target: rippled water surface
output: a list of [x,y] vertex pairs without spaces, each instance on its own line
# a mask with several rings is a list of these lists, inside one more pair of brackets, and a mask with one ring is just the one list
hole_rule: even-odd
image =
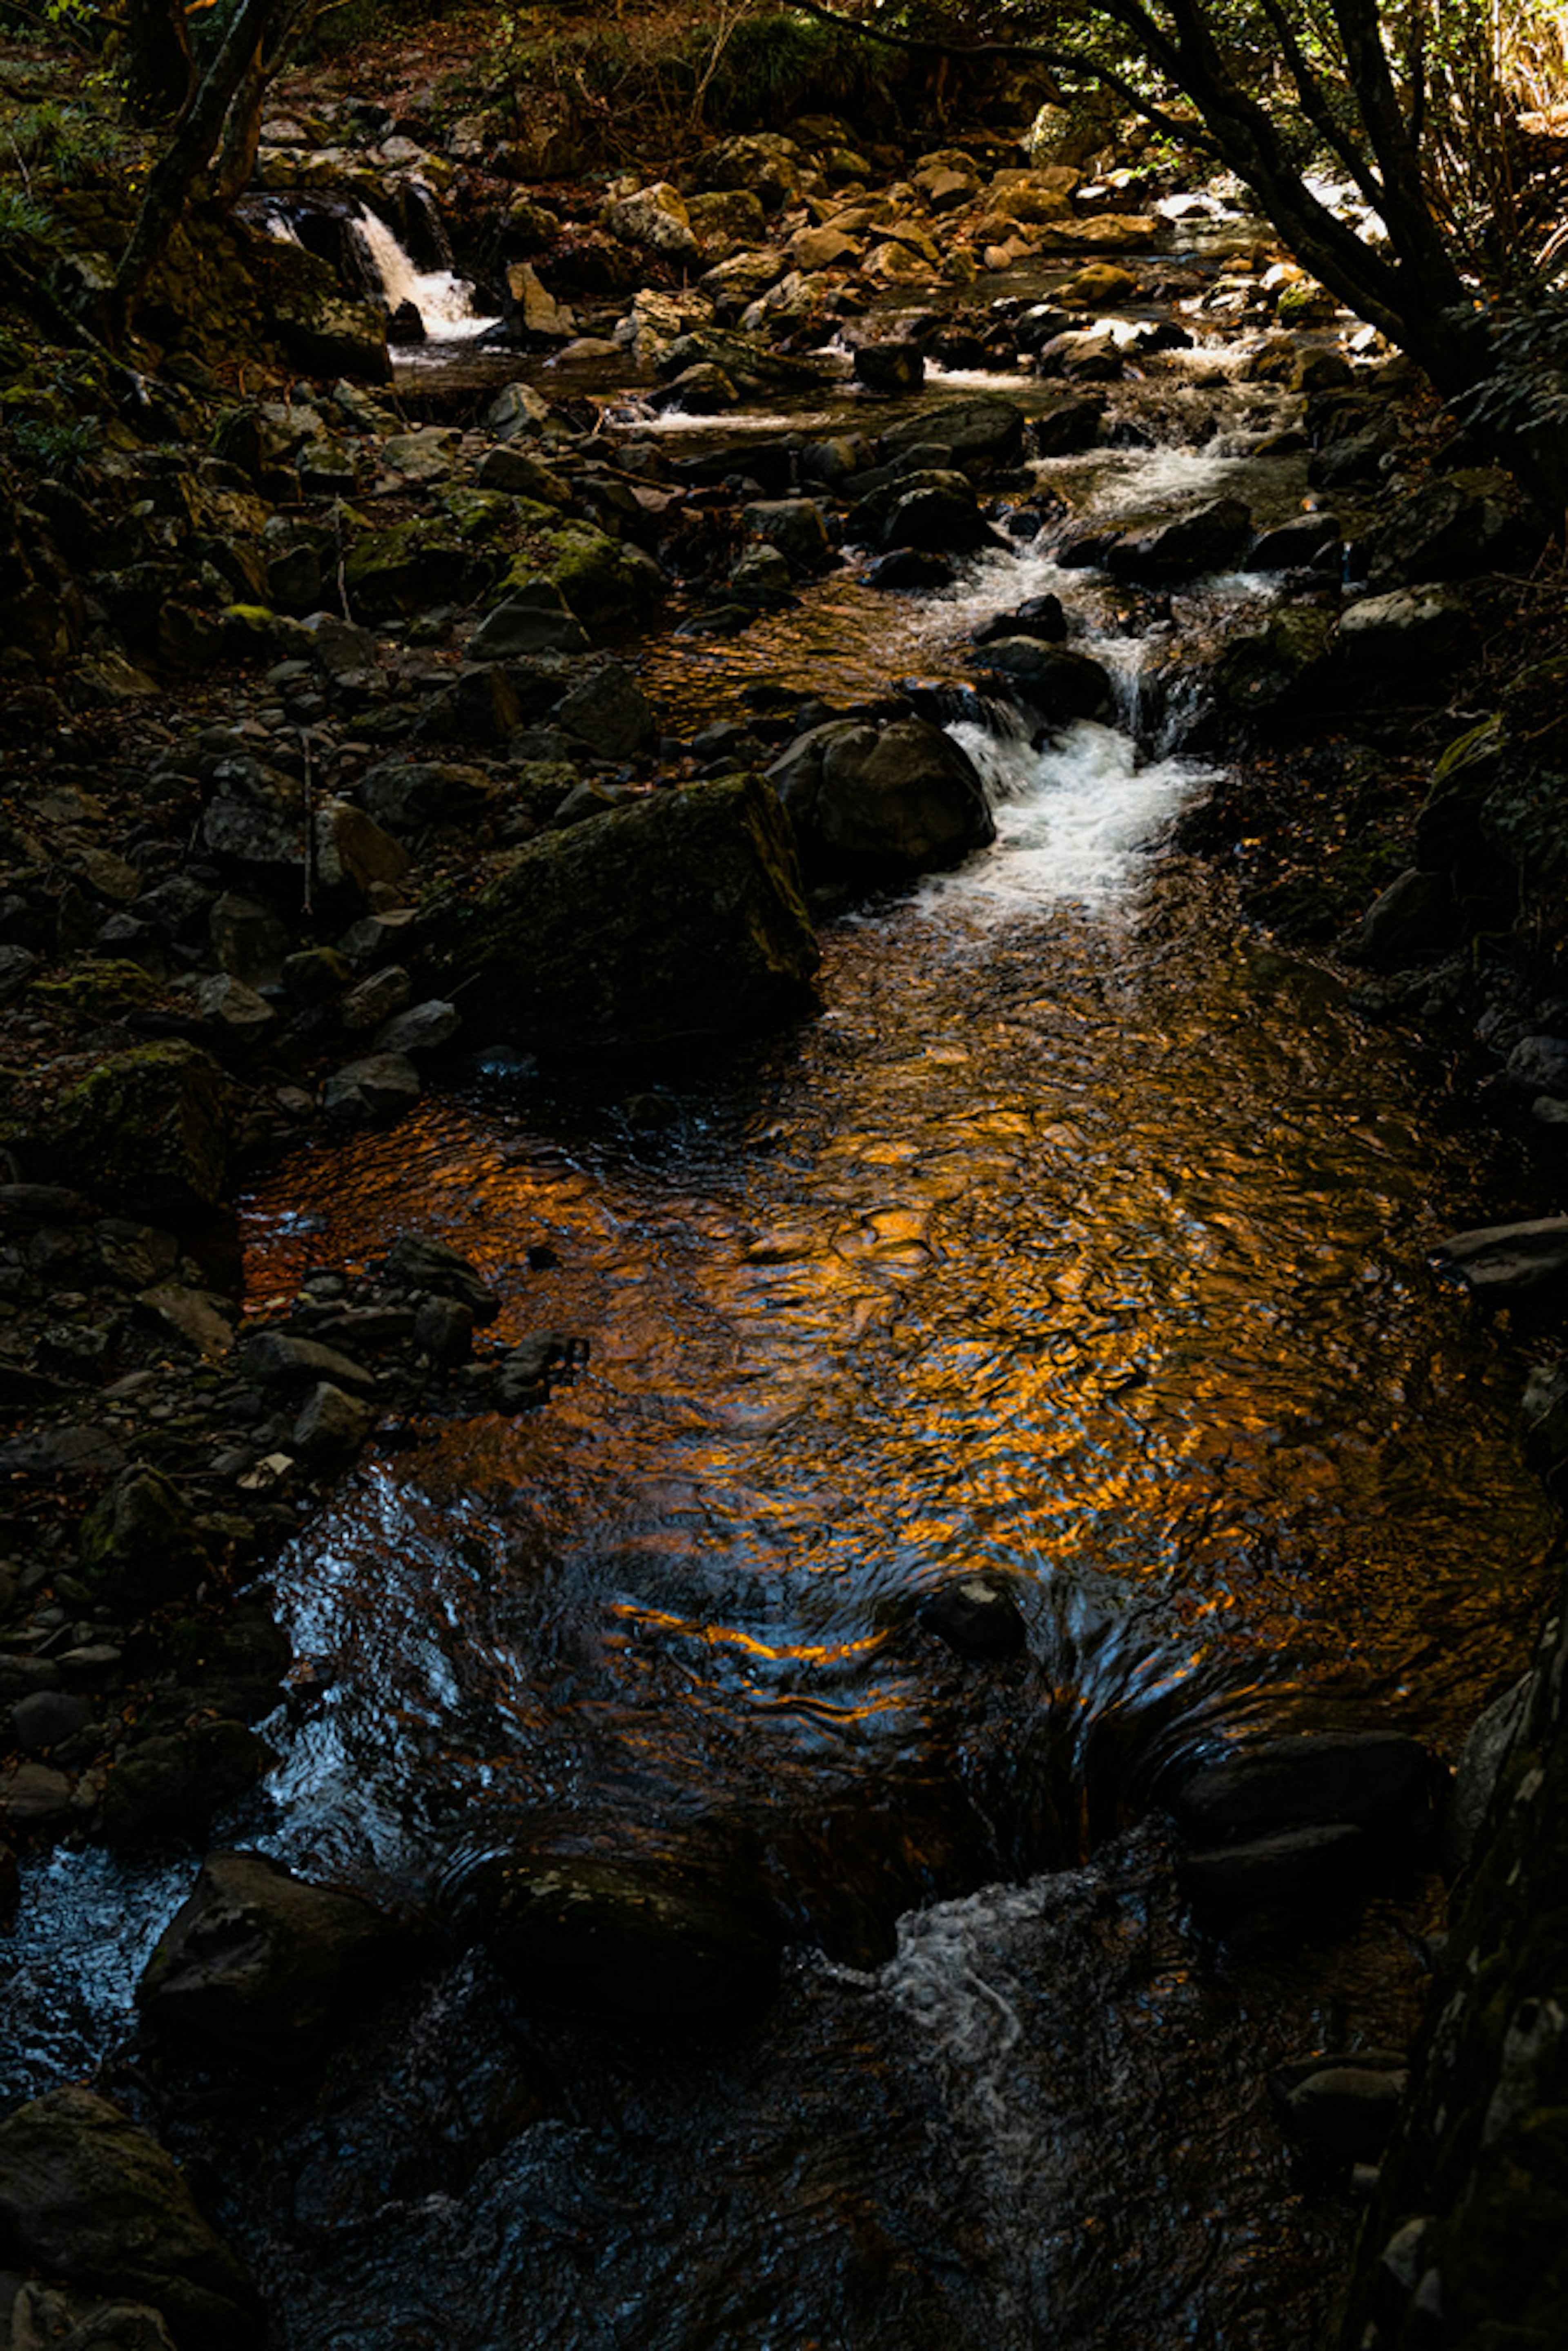
[[[222,2214],[272,2292],[283,2351],[597,2351],[600,2346],[974,2351],[1296,2351],[1322,2339],[1355,2214],[1339,2190],[1295,2171],[1267,2107],[1267,2067],[1292,2053],[1406,2038],[1432,1885],[1394,1886],[1342,1939],[1297,1951],[1217,1952],[1176,1902],[1158,1794],[1172,1769],[1258,1729],[1392,1718],[1448,1751],[1521,1658],[1542,1596],[1546,1515],[1515,1454],[1518,1351],[1432,1283],[1426,1251],[1491,1204],[1405,1049],[1359,1020],[1337,979],[1246,933],[1217,885],[1158,847],[1205,775],[1113,726],[1079,726],[1037,752],[971,716],[958,727],[996,791],[998,842],[958,872],[825,930],[821,1017],[743,1051],[623,1076],[478,1071],[394,1129],[304,1154],[270,1176],[246,1207],[252,1301],[289,1297],[310,1266],[374,1265],[401,1230],[434,1231],[478,1263],[505,1301],[490,1343],[556,1331],[585,1359],[538,1412],[421,1422],[413,1446],[375,1448],[280,1562],[277,1590],[298,1658],[267,1809],[241,1827],[299,1868],[449,1913],[476,1863],[522,1844],[715,1870],[783,1923],[791,1946],[780,2000],[745,2030],[662,2035],[526,2011],[475,1951],[455,1953],[338,2054],[323,2101],[195,2133]],[[957,647],[986,613],[1051,588],[1115,673],[1130,725],[1146,655],[1098,575],[1057,571],[1043,543],[982,559],[941,597],[881,600],[848,569],[735,645],[670,635],[647,648],[650,689],[699,715],[729,711],[747,674],[840,695],[907,673],[959,675]],[[63,1861],[57,1967],[80,1991],[44,2053],[112,2038],[163,1884]],[[1289,508],[1300,481],[1254,465],[1248,430],[1228,442],[1066,462],[1046,486],[1118,516],[1235,486]],[[1007,1585],[1028,1627],[1023,1655],[985,1666],[953,1656],[918,1621],[927,1596],[976,1570]],[[1257,584],[1221,580],[1167,624],[1212,626]],[[91,1978],[101,1917],[121,1904],[115,1966]]]

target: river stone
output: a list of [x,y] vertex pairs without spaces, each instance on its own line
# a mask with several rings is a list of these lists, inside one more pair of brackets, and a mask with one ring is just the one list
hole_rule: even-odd
[[744,508],[743,517],[748,530],[781,553],[795,569],[805,572],[820,571],[834,559],[821,507],[811,498],[790,498],[754,502]]
[[635,2022],[704,2021],[764,2005],[777,1988],[778,1957],[774,1941],[714,1890],[666,1882],[622,1865],[584,1858],[517,1860],[497,1868],[486,1889],[485,1940],[497,1963],[524,1996]]
[[1021,696],[1053,723],[1106,716],[1113,705],[1113,682],[1109,672],[1092,657],[1030,634],[1004,637],[988,643],[971,656],[1008,692]]
[[620,662],[607,662],[580,677],[554,709],[554,723],[596,758],[613,762],[630,758],[651,746],[658,731],[655,717],[632,673]]
[[397,1013],[378,1031],[373,1041],[377,1051],[415,1058],[422,1054],[436,1052],[449,1043],[462,1029],[462,1017],[456,1007],[444,999],[431,998]]
[[27,1761],[0,1777],[0,1822],[10,1839],[50,1844],[66,1834],[72,1823],[71,1782],[63,1772],[40,1762]]
[[178,1217],[219,1206],[225,1199],[228,1144],[231,1129],[229,1084],[219,1066],[206,1052],[183,1040],[170,1039],[109,1053],[60,1095],[45,1144],[47,1153],[85,1181],[99,1199],[156,1217],[163,1213]]
[[78,1573],[93,1593],[115,1605],[156,1605],[193,1593],[213,1571],[192,1512],[179,1490],[159,1469],[142,1464],[122,1471],[83,1519],[78,1535]]
[[881,529],[881,545],[885,551],[903,549],[950,554],[1001,544],[1000,536],[978,510],[972,487],[962,473],[943,471],[922,474],[894,496]]
[[925,380],[925,359],[920,346],[912,340],[891,339],[859,344],[854,348],[852,362],[855,380],[868,391],[884,396],[906,395],[920,389]]
[[854,720],[831,720],[797,738],[767,772],[789,814],[809,868],[862,882],[891,881],[952,866],[995,838],[995,829],[981,778],[967,753],[946,733],[923,719],[906,718],[878,726]]
[[239,1353],[243,1374],[261,1385],[299,1385],[329,1379],[356,1389],[374,1388],[375,1374],[339,1350],[283,1330],[258,1330],[246,1340]]
[[1503,1077],[1510,1088],[1533,1095],[1546,1094],[1560,1098],[1568,1097],[1568,1040],[1553,1035],[1538,1034],[1522,1037],[1512,1049],[1504,1066]]
[[677,188],[662,181],[605,205],[602,216],[605,228],[621,241],[676,262],[695,258],[700,248],[685,204]]
[[1186,1897],[1217,1918],[1233,1922],[1313,1906],[1339,1904],[1358,1890],[1371,1846],[1366,1831],[1348,1821],[1283,1830],[1243,1842],[1183,1853],[1177,1863],[1177,1880]]
[[1270,614],[1261,630],[1228,638],[1212,672],[1213,694],[1218,708],[1236,718],[1260,722],[1273,716],[1282,719],[1312,707],[1313,699],[1322,694],[1334,661],[1335,614],[1311,605],[1287,605]]
[[91,1704],[84,1698],[61,1691],[39,1690],[17,1701],[10,1712],[10,1729],[16,1743],[24,1753],[41,1757],[84,1728],[92,1717]]
[[569,506],[571,496],[558,473],[521,448],[501,443],[486,452],[478,467],[477,479],[480,488],[502,492],[545,505]]
[[1454,890],[1448,875],[1410,868],[1396,878],[1365,912],[1354,943],[1354,951],[1362,960],[1381,969],[1395,970],[1440,956],[1453,943],[1458,917]]
[[293,1446],[308,1460],[332,1460],[356,1451],[370,1435],[376,1419],[376,1405],[348,1394],[332,1381],[322,1381],[314,1387],[298,1416],[292,1433]]
[[409,1232],[397,1236],[385,1259],[385,1275],[390,1283],[414,1293],[426,1293],[455,1299],[468,1307],[477,1323],[494,1322],[499,1311],[499,1299],[470,1261],[446,1244],[428,1236]]
[[1568,1217],[1548,1218],[1469,1230],[1447,1238],[1433,1253],[1434,1261],[1441,1268],[1456,1273],[1480,1303],[1501,1304],[1556,1290],[1568,1275]]
[[112,1844],[132,1847],[172,1838],[204,1838],[215,1816],[255,1786],[277,1761],[267,1742],[245,1723],[233,1719],[205,1716],[177,1729],[142,1740],[111,1764],[104,1782],[101,1808],[103,1834]]
[[1025,413],[1017,403],[998,394],[946,402],[936,408],[925,408],[888,428],[881,439],[887,458],[925,443],[947,450],[952,463],[964,470],[1015,464],[1024,445]]
[[1312,565],[1320,555],[1337,543],[1339,528],[1336,518],[1329,513],[1312,512],[1297,516],[1260,536],[1248,554],[1242,569],[1251,573],[1274,572]]
[[1325,2155],[1345,2162],[1377,2162],[1398,2118],[1409,2076],[1406,2069],[1360,2064],[1353,2057],[1322,2065],[1285,2089],[1277,2102],[1285,2127]]
[[240,2351],[261,2341],[263,2330],[256,2293],[243,2268],[205,2221],[173,2159],[120,2109],[88,2089],[70,2085],[23,2105],[0,2126],[0,2238],[6,2260],[36,2265],[53,2275],[153,2306],[168,2317],[183,2351]]
[[697,162],[696,172],[702,187],[716,191],[745,190],[756,194],[766,213],[778,213],[800,193],[802,156],[797,142],[776,132],[738,135],[720,143]]
[[308,2061],[387,1986],[406,1959],[411,1938],[374,1906],[357,1895],[310,1885],[258,1852],[224,1850],[208,1855],[188,1896],[163,1930],[138,1985],[137,2002],[145,2024],[177,2063],[239,2063],[253,2070]]
[[1368,1729],[1292,1734],[1246,1747],[1193,1774],[1176,1792],[1172,1810],[1184,1834],[1197,1844],[1212,1844],[1268,1831],[1328,1823],[1354,1823],[1380,1834],[1391,1834],[1417,1822],[1427,1811],[1431,1761],[1419,1740],[1396,1730]]
[[1240,561],[1253,537],[1250,512],[1241,500],[1226,496],[1166,524],[1115,538],[1107,552],[1106,566],[1114,577],[1150,586],[1176,585],[1200,576],[1230,569]]
[[377,1050],[340,1067],[326,1079],[321,1092],[321,1110],[329,1119],[342,1124],[395,1117],[417,1102],[423,1089],[418,1071],[404,1053]]
[[992,1658],[1018,1653],[1025,1646],[1026,1630],[1023,1616],[1012,1593],[1003,1585],[985,1576],[971,1575],[947,1583],[920,1606],[919,1623],[960,1655],[979,1658]]
[[804,903],[794,841],[775,794],[756,777],[733,777],[653,793],[608,814],[531,840],[471,899],[449,895],[430,909],[432,956],[437,975],[470,1019],[496,1037],[552,1049],[663,1044],[695,1036],[728,1036],[772,1027],[810,1008],[819,953]]
[[[392,833],[417,831],[425,825],[461,822],[486,807],[496,790],[487,773],[479,767],[443,761],[393,760],[373,768],[363,778],[359,788],[360,799],[369,816]],[[575,630],[577,624],[560,615],[564,626]],[[471,643],[467,654],[475,659]]]
[[1363,675],[1397,672],[1406,691],[1419,678],[1434,702],[1446,699],[1452,668],[1472,650],[1477,635],[1476,622],[1461,590],[1440,582],[1397,590],[1356,601],[1342,612],[1337,636],[1342,650]]

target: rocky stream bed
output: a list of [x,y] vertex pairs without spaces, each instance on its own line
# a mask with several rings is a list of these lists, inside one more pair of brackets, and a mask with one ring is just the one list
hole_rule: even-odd
[[[1556,947],[1556,664],[1544,528],[1392,358],[1270,251],[1228,193],[993,138],[869,157],[831,120],[712,148],[684,176],[562,198],[478,135],[303,103],[271,124],[242,222],[174,252],[134,371],[66,350],[14,397],[37,461],[5,514],[0,1259],[5,1837],[16,2005],[0,2177],[10,2345],[1084,2345],[1550,2342],[1558,2286],[1557,1726],[1553,1477],[1563,1449],[1554,1156],[1568,1083]],[[79,317],[115,217],[103,190],[80,203]]]

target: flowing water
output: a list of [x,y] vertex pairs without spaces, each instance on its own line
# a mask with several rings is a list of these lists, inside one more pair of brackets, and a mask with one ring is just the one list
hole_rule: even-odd
[[[274,1782],[242,1833],[306,1872],[448,1911],[477,1863],[520,1844],[727,1872],[785,1921],[792,1942],[780,1999],[751,2026],[663,2033],[527,2011],[472,1949],[427,1976],[339,2059],[324,2105],[211,2127],[201,2141],[225,2221],[275,2297],[287,2351],[640,2346],[1286,2351],[1321,2339],[1355,2214],[1339,2189],[1295,2171],[1267,2109],[1267,2067],[1299,2050],[1402,2040],[1411,2028],[1429,1881],[1393,1888],[1337,1940],[1237,1954],[1207,1945],[1176,1900],[1158,1793],[1173,1770],[1267,1728],[1393,1719],[1451,1754],[1478,1708],[1519,1665],[1540,1600],[1546,1517],[1515,1456],[1518,1353],[1432,1284],[1426,1251],[1488,1207],[1471,1153],[1401,1047],[1359,1021],[1338,979],[1247,933],[1218,884],[1159,846],[1206,777],[1137,727],[1145,645],[1122,632],[1106,583],[1030,550],[979,559],[946,594],[890,602],[845,573],[737,644],[670,635],[647,648],[649,685],[694,718],[730,710],[747,674],[835,695],[958,669],[955,648],[983,612],[1055,585],[1122,678],[1123,725],[1075,726],[1040,753],[1017,731],[957,721],[996,794],[998,841],[963,870],[826,929],[821,1017],[777,1039],[616,1083],[493,1067],[397,1127],[295,1159],[247,1207],[252,1294],[287,1294],[311,1266],[373,1262],[401,1229],[430,1229],[476,1259],[506,1300],[497,1334],[569,1333],[580,1366],[538,1413],[431,1424],[412,1448],[373,1452],[281,1562],[277,1592],[298,1658]],[[37,1915],[64,1932],[65,2022],[33,2042],[52,2064],[111,2042],[166,1880],[61,1857]],[[1055,485],[1099,512],[1211,496],[1251,462],[1240,445],[1068,461]],[[924,1598],[975,1570],[1007,1583],[1028,1625],[1023,1655],[988,1666],[953,1656],[918,1622]],[[1215,625],[1255,584],[1218,581],[1171,626]]]

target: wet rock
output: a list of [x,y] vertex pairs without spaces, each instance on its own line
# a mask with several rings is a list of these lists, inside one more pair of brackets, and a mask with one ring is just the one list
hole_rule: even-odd
[[799,737],[767,772],[787,810],[809,869],[862,882],[892,880],[950,866],[996,836],[982,780],[967,753],[941,729],[912,717],[879,727],[854,720],[832,720]]
[[0,2126],[0,2231],[9,2258],[37,2266],[50,2274],[152,2305],[166,2315],[183,2351],[239,2351],[260,2343],[263,2332],[256,2293],[242,2266],[211,2230],[173,2159],[120,2110],[86,2088],[67,2087],[23,2105]]
[[945,554],[967,552],[1001,542],[998,535],[978,509],[972,486],[960,472],[933,471],[916,475],[909,484],[898,489],[888,504],[880,536],[882,548],[890,551],[906,549]]
[[925,355],[919,344],[911,340],[889,339],[881,341],[862,343],[854,348],[852,362],[855,380],[870,392],[884,396],[906,395],[920,389],[925,378]]
[[191,1893],[163,1930],[138,1987],[137,2002],[145,2027],[179,2064],[239,2064],[249,2073],[313,2060],[342,2028],[362,2015],[406,1964],[413,1938],[363,1897],[308,1884],[275,1861],[251,1851],[219,1851],[205,1859]]
[[482,1324],[495,1321],[501,1301],[471,1262],[448,1246],[428,1236],[404,1232],[393,1243],[385,1261],[386,1278],[392,1284],[416,1293],[424,1292],[456,1300],[467,1306],[476,1322]]
[[1045,643],[1060,644],[1068,635],[1067,615],[1059,597],[1050,592],[1027,600],[1011,612],[998,615],[973,632],[972,642],[980,646],[1009,639],[1034,639]]
[[743,510],[747,528],[784,556],[795,570],[806,573],[819,572],[834,559],[821,509],[815,501],[807,497],[754,502]]
[[1456,1274],[1478,1301],[1485,1304],[1501,1304],[1555,1291],[1568,1278],[1568,1217],[1552,1217],[1469,1230],[1446,1238],[1433,1253],[1435,1264]]
[[554,723],[598,759],[619,762],[650,747],[658,731],[653,713],[631,671],[618,662],[609,662],[581,676],[555,708]]
[[534,1409],[548,1401],[551,1381],[570,1364],[586,1359],[586,1343],[571,1341],[556,1332],[544,1332],[525,1340],[507,1352],[497,1368],[492,1400],[497,1411],[509,1414]]
[[1024,446],[1025,413],[1018,404],[998,394],[946,402],[936,408],[923,409],[888,429],[882,436],[883,451],[890,459],[909,449],[926,444],[947,451],[950,462],[961,470],[1010,465],[1017,461]]
[[1187,1899],[1219,1921],[1250,1922],[1318,1905],[1341,1906],[1359,1895],[1372,1844],[1365,1831],[1352,1823],[1337,1823],[1284,1830],[1236,1844],[1184,1853],[1177,1861],[1177,1879]]
[[40,1762],[31,1761],[17,1765],[0,1777],[0,1823],[8,1838],[18,1843],[51,1844],[65,1834],[72,1823],[71,1782],[64,1773]]
[[1018,1653],[1026,1646],[1026,1625],[1016,1600],[1005,1585],[984,1576],[971,1575],[947,1583],[924,1603],[919,1612],[919,1623],[960,1655],[979,1658],[992,1658]]
[[443,999],[428,999],[393,1016],[377,1033],[374,1040],[377,1051],[415,1059],[440,1051],[458,1035],[462,1028],[462,1017],[455,1006]]
[[1409,2077],[1404,2059],[1370,2053],[1334,2060],[1306,2060],[1277,2075],[1273,2086],[1276,2107],[1286,2129],[1325,2157],[1346,2163],[1378,2161],[1397,2120]]
[[474,1320],[472,1310],[455,1300],[430,1297],[423,1300],[416,1312],[413,1337],[416,1349],[434,1362],[447,1366],[466,1361],[471,1352]]
[[1379,969],[1394,970],[1442,955],[1455,940],[1458,910],[1449,877],[1410,868],[1397,877],[1368,907],[1353,945],[1359,958]]
[[1368,1729],[1293,1734],[1247,1747],[1196,1772],[1177,1790],[1172,1810],[1186,1836],[1202,1844],[1316,1823],[1353,1823],[1384,1836],[1407,1829],[1424,1817],[1427,1809],[1432,1764],[1425,1748],[1416,1739],[1394,1730]]
[[1022,698],[1054,723],[1106,716],[1113,704],[1113,683],[1108,670],[1091,657],[1030,634],[1003,637],[988,643],[973,656],[1007,691]]
[[1241,501],[1227,496],[1166,524],[1116,538],[1107,552],[1106,566],[1116,578],[1155,587],[1178,585],[1205,574],[1230,569],[1239,562],[1253,537],[1250,512]]
[[397,1116],[419,1100],[423,1088],[417,1069],[404,1053],[378,1050],[345,1065],[329,1075],[322,1088],[321,1103],[324,1115],[337,1123],[373,1122]]
[[327,1379],[360,1392],[375,1386],[375,1374],[336,1348],[280,1330],[262,1330],[247,1337],[240,1352],[240,1363],[245,1374],[264,1386],[300,1386]]
[[634,2022],[713,2020],[765,2005],[777,1988],[778,1957],[773,1939],[715,1890],[660,1879],[616,1863],[572,1858],[557,1861],[521,1859],[497,1867],[485,1893],[485,1940],[497,1961],[525,2000],[538,2000]]
[[140,1608],[190,1595],[211,1575],[212,1564],[191,1510],[178,1489],[162,1473],[146,1465],[124,1470],[83,1519],[78,1538],[78,1571],[85,1585],[111,1603]]
[[888,591],[939,588],[950,584],[955,576],[954,567],[945,555],[928,550],[899,549],[875,559],[867,568],[864,576],[865,584]]
[[360,1396],[350,1395],[331,1381],[322,1381],[313,1389],[295,1424],[291,1438],[295,1447],[306,1459],[331,1461],[358,1451],[374,1426],[377,1406]]
[[806,913],[793,841],[773,792],[756,778],[719,778],[644,797],[602,817],[528,841],[472,900],[446,899],[430,912],[433,958],[438,977],[465,985],[464,1008],[496,1036],[562,1047],[667,1042],[678,1037],[729,1035],[774,1025],[808,1008],[818,949]]
[[170,1838],[198,1838],[205,1834],[216,1815],[256,1785],[277,1759],[264,1740],[243,1721],[218,1718],[203,1719],[142,1740],[110,1766],[104,1783],[101,1810],[104,1836],[113,1844],[132,1847]]
[[1338,523],[1331,514],[1315,512],[1300,515],[1260,536],[1247,556],[1243,569],[1249,572],[1273,572],[1311,566],[1328,549],[1338,546]]

